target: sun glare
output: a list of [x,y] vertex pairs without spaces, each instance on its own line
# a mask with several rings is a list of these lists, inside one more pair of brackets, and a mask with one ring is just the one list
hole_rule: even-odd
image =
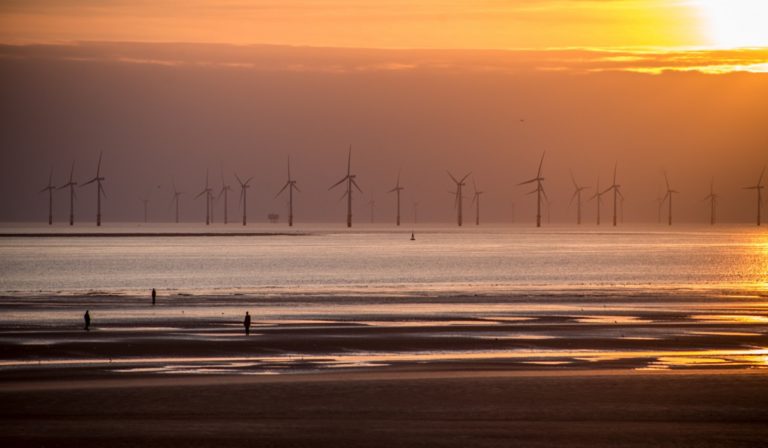
[[759,47],[768,46],[768,1],[764,0],[699,0],[698,3],[708,23],[709,35],[716,46],[729,48],[742,47]]

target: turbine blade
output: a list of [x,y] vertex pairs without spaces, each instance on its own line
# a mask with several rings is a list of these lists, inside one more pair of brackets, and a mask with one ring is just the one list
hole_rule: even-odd
[[520,184],[516,184],[519,186],[532,183],[538,181],[539,179],[537,178],[535,178],[533,179],[519,183]]
[[85,183],[80,185],[80,187],[83,187],[87,185],[96,181],[98,179],[94,178],[90,180]]
[[293,187],[296,191],[301,192],[301,191],[294,181],[292,184],[292,189]]
[[235,176],[240,185],[243,186],[244,184],[243,182],[235,172]]
[[98,162],[97,169],[96,177],[99,177],[100,171],[100,167],[102,159],[103,152],[101,151],[100,150],[99,158]]
[[665,181],[667,188],[668,191],[671,190],[666,171],[665,170],[664,175]]
[[449,176],[454,182],[458,184],[460,182],[448,171],[446,171]]
[[573,202],[573,201],[577,196],[579,192],[579,190],[577,190],[571,197],[569,203],[569,207]]
[[275,196],[276,199],[289,185],[291,185],[290,181],[287,181],[285,184],[279,191]]
[[546,153],[545,151],[544,151],[541,158],[537,174],[537,177],[541,177],[541,175],[543,164],[544,157]]
[[471,175],[471,171],[470,173],[466,174],[461,180],[460,182],[462,183]]
[[289,154],[287,160],[287,165],[288,179],[290,182],[291,178],[291,174],[290,161],[290,156]]
[[764,166],[763,170],[762,170],[759,178],[758,181],[757,185],[760,186],[762,184],[762,180],[766,170],[766,167]]
[[347,175],[348,177],[351,173],[351,145],[350,143],[348,154],[348,166]]
[[98,187],[100,194],[102,194],[106,199],[107,195],[105,191],[104,188],[101,183],[97,184],[99,185]]
[[328,188],[328,190],[330,190],[334,188],[339,185],[345,181],[349,178],[349,175],[347,175],[339,181]]
[[356,182],[354,178],[353,178],[351,182],[357,189],[360,193],[364,193],[363,192]]

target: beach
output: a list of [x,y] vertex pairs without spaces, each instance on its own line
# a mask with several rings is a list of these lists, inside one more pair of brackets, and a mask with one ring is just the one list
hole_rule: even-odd
[[[181,296],[161,298],[155,307],[144,296],[6,297],[0,306],[0,391],[3,446],[227,446],[248,443],[258,446],[541,446],[761,446],[768,437],[768,345],[764,299],[755,296],[721,297],[702,295],[525,295],[497,297],[300,297],[290,298]],[[242,317],[246,309],[254,316],[250,336],[244,336]],[[91,310],[91,331],[82,328],[83,309]]]

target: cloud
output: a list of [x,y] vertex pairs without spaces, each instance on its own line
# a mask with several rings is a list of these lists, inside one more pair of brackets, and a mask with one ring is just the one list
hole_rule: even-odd
[[85,61],[127,64],[146,64],[169,67],[178,66],[265,71],[345,73],[418,71],[433,72],[487,72],[510,73],[560,72],[578,74],[615,71],[657,74],[673,71],[693,71],[712,74],[739,72],[768,73],[768,49],[636,50],[570,49],[528,50],[404,50],[358,49],[255,45],[144,43],[90,43],[31,45],[0,45],[0,58]]

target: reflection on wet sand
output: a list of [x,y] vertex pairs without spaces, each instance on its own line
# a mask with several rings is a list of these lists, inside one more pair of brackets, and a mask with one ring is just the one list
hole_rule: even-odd
[[[514,296],[488,298],[466,297],[406,299],[387,298],[247,299],[241,297],[217,300],[189,298],[149,309],[124,298],[85,299],[94,319],[92,332],[83,333],[75,319],[84,303],[46,298],[53,311],[36,301],[6,305],[13,313],[0,313],[0,379],[50,375],[52,371],[90,371],[123,375],[175,374],[255,374],[300,373],[350,369],[414,368],[515,370],[536,369],[762,369],[768,367],[766,304],[752,299],[662,296],[596,297],[566,297]],[[239,318],[247,308],[254,316],[253,333],[245,338]]]

